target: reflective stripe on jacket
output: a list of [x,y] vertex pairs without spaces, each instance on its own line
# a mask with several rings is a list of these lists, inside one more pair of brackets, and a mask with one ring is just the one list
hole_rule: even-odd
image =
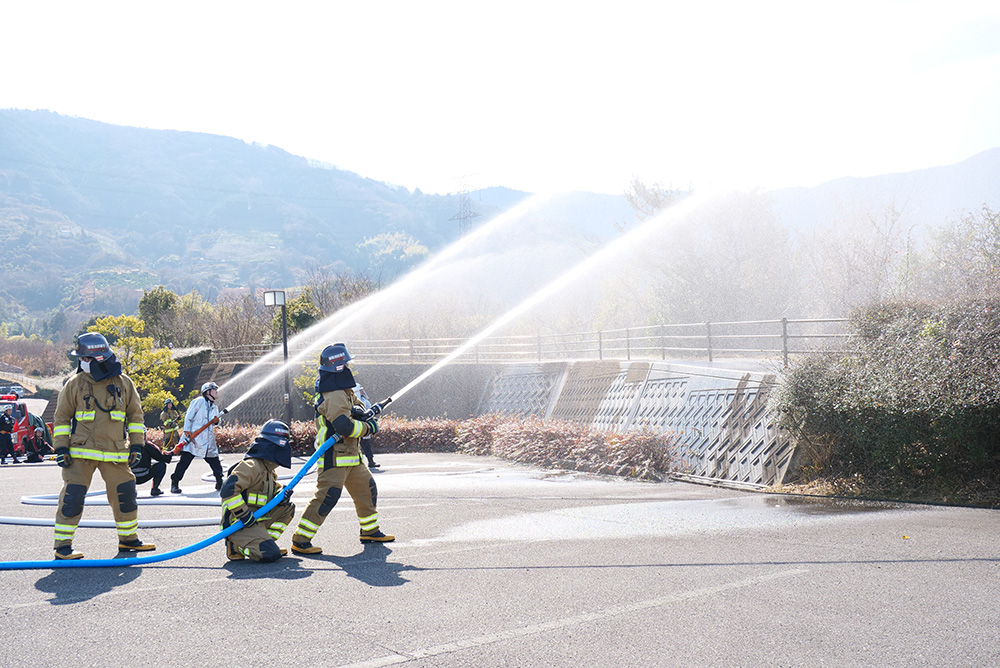
[[130,378],[124,374],[97,381],[88,373],[79,372],[69,380],[59,395],[53,420],[53,448],[68,448],[73,457],[104,462],[127,463],[130,444],[141,445],[144,441],[144,431],[143,414],[138,393]]

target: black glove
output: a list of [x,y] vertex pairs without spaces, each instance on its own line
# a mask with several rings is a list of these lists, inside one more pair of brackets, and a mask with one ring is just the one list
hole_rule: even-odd
[[369,436],[377,433],[379,429],[377,420],[374,418],[369,419],[363,422],[369,427]]
[[247,507],[243,512],[238,514],[234,512],[234,518],[238,520],[243,522],[244,528],[249,527],[253,525],[257,522],[257,518],[254,516],[252,511]]
[[55,451],[57,465],[62,468],[67,468],[71,465],[72,459],[68,448],[57,448]]
[[351,418],[357,421],[364,421],[368,416],[368,412],[363,406],[357,405],[353,405],[351,409]]
[[283,501],[287,503],[290,499],[292,495],[294,490],[290,488],[284,488],[282,492],[283,496]]
[[131,444],[129,451],[129,456],[128,463],[130,467],[136,466],[140,460],[142,455],[143,449],[143,444]]

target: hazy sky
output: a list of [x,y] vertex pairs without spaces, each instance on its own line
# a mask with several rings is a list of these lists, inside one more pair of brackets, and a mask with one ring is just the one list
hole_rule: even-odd
[[231,2],[207,1],[83,2],[0,0],[0,108],[44,109],[123,125],[208,132],[272,145],[377,179],[434,193],[499,185],[535,192],[574,190],[621,193],[633,178],[674,187],[811,185],[840,176],[862,176],[955,163],[1000,143],[1000,1],[703,1],[531,1]]

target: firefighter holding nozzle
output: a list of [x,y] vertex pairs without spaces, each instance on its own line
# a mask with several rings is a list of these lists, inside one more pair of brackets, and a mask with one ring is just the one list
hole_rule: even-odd
[[55,558],[60,559],[81,559],[84,555],[73,550],[72,542],[83,512],[86,494],[95,471],[99,471],[105,483],[119,538],[118,546],[121,551],[146,551],[155,549],[155,545],[141,542],[137,535],[138,522],[135,478],[128,465],[141,457],[144,440],[143,413],[138,393],[131,379],[122,372],[121,366],[104,335],[94,332],[79,335],[77,346],[69,355],[78,361],[77,372],[59,393],[53,421],[53,445],[64,484],[59,496],[55,527]]
[[378,420],[366,413],[361,401],[353,391],[356,383],[347,365],[351,358],[343,342],[325,347],[321,354],[317,380],[315,405],[317,426],[317,447],[332,436],[339,436],[340,440],[328,449],[319,461],[316,493],[301,517],[292,541],[292,552],[305,555],[322,553],[322,549],[310,542],[340,498],[342,490],[346,487],[354,502],[360,525],[360,541],[365,543],[394,541],[394,537],[380,531],[376,507],[377,489],[374,478],[361,460],[360,439],[378,432]]
[[[223,529],[240,520],[245,526],[226,538],[227,557],[231,560],[249,559],[266,563],[276,561],[287,552],[276,543],[294,516],[295,507],[289,500],[292,490],[285,490],[278,482],[276,467],[291,468],[290,430],[284,422],[272,419],[265,424],[242,460],[232,468],[220,491],[223,513]],[[257,519],[252,514],[279,494],[285,498],[263,518]]]

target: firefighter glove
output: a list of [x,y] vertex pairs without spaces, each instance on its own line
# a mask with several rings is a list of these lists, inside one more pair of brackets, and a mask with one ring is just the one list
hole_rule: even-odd
[[282,492],[283,496],[283,501],[287,503],[290,499],[292,495],[294,490],[290,488],[284,488]]
[[234,513],[234,517],[238,520],[242,521],[245,528],[249,527],[253,525],[257,522],[257,518],[253,514],[251,510],[247,507],[245,510],[239,513]]
[[141,459],[143,448],[143,444],[133,444],[130,446],[128,463],[130,467],[137,465]]
[[62,468],[68,468],[71,464],[72,459],[68,448],[57,448],[55,451],[57,465]]
[[353,405],[351,409],[351,418],[357,421],[363,421],[368,416],[366,410],[363,406],[357,405]]

